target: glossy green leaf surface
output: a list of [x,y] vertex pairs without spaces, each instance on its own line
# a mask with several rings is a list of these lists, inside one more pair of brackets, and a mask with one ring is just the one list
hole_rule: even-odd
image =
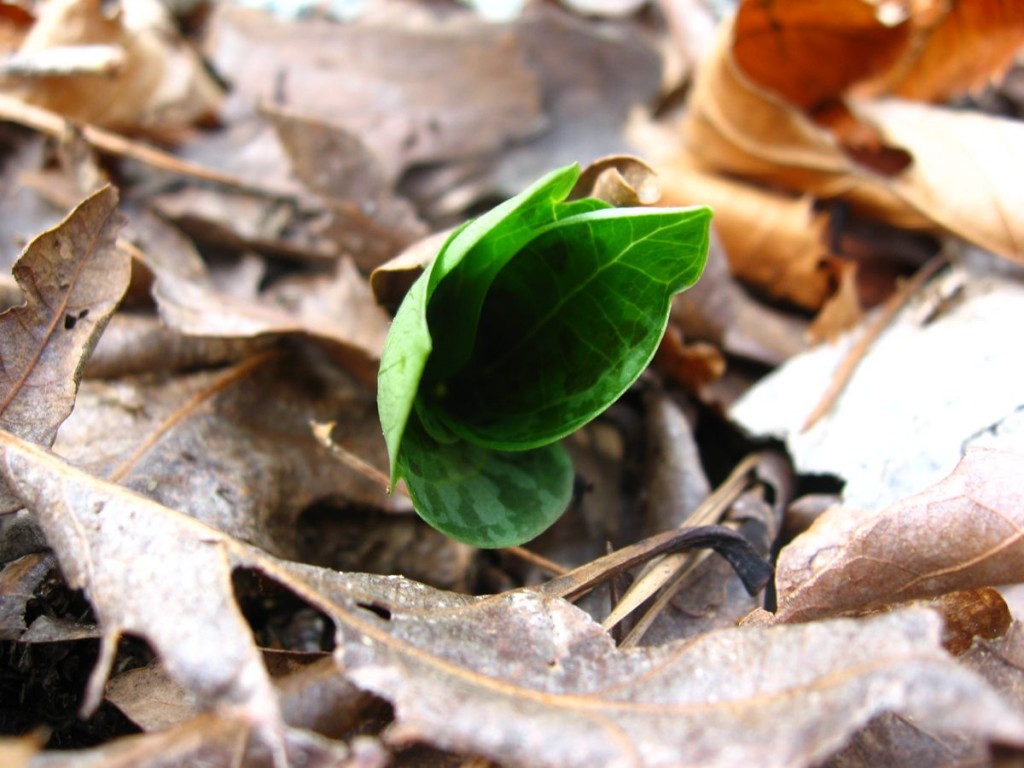
[[558,519],[569,503],[573,485],[572,465],[567,453],[559,444],[551,444],[534,450],[513,452],[496,451],[464,440],[440,444],[428,434],[414,414],[409,422],[403,442],[399,465],[417,512],[435,528],[460,541],[484,548],[513,546],[536,537]]
[[441,531],[478,546],[510,546],[536,536],[565,510],[572,487],[572,467],[557,441],[600,414],[639,376],[655,352],[666,326],[672,297],[696,281],[704,266],[711,212],[707,209],[613,209],[598,199],[564,202],[579,175],[576,165],[550,173],[527,190],[455,232],[409,292],[395,318],[380,365],[378,404],[391,462],[392,482],[405,478],[418,513]]

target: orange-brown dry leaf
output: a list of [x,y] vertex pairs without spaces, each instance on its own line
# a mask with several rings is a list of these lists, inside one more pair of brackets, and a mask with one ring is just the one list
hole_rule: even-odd
[[1004,637],[1013,623],[1009,608],[1000,593],[995,589],[984,587],[945,594],[930,602],[930,606],[939,610],[945,622],[943,645],[951,653],[958,655],[967,651],[978,637],[987,640]]
[[220,90],[193,51],[181,40],[165,7],[156,0],[142,0],[113,4],[97,0],[54,0],[43,5],[41,14],[23,42],[19,52],[26,54],[45,52],[57,46],[108,45],[123,49],[123,64],[113,76],[81,75],[12,79],[3,84],[3,89],[30,103],[59,113],[73,120],[119,129],[173,129],[215,112],[219,105]]
[[1024,493],[1024,455],[986,449],[972,449],[949,477],[927,490],[875,513],[837,507],[825,513],[805,532],[782,550],[777,565],[778,619],[787,622],[803,621],[961,590],[1024,581],[1024,509],[1019,501]]
[[732,273],[743,282],[776,299],[787,301],[806,309],[819,309],[836,288],[839,269],[824,243],[825,215],[815,214],[809,198],[793,198],[705,172],[698,167],[684,153],[659,164],[659,179],[662,186],[662,203],[667,206],[705,204],[715,210],[714,224],[724,246]]
[[745,0],[739,6],[735,22],[733,53],[737,62],[750,79],[797,107],[811,112],[837,99],[852,85],[888,69],[904,51],[910,33],[908,3],[904,0]]
[[1007,71],[1024,44],[1024,4],[1016,0],[931,0],[921,4],[927,7],[921,11],[915,10],[911,39],[902,58],[888,71],[856,90],[866,95],[894,95],[913,100],[939,102],[970,92],[980,90]]
[[[130,272],[130,258],[115,248],[115,236],[122,222],[116,211],[117,192],[108,186],[85,200],[58,225],[33,239],[14,266],[14,275],[24,294],[25,303],[0,314],[0,338],[4,339],[0,360],[0,428],[41,445],[51,446],[61,423],[71,414],[84,362],[126,290]],[[0,509],[10,510],[18,501],[5,490],[0,491]]]
[[856,112],[865,123],[876,126],[883,146],[907,151],[913,164],[891,176],[882,176],[854,161],[830,132],[815,124],[799,110],[758,87],[741,72],[729,52],[729,35],[700,73],[684,127],[688,146],[701,163],[714,169],[829,199],[847,200],[855,210],[898,227],[944,229],[1010,259],[1024,261],[1024,188],[1017,181],[1024,144],[1024,125],[1014,121],[897,101],[855,104]]

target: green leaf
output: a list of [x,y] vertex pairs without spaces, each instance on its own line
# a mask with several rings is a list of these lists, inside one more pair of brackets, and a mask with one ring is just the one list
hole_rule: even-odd
[[580,173],[575,165],[550,173],[530,188],[454,233],[410,291],[395,317],[381,361],[378,403],[391,463],[391,483],[405,477],[418,513],[441,531],[479,546],[506,546],[527,540],[551,524],[568,504],[573,472],[566,454],[555,442],[600,414],[637,378],[650,361],[664,332],[673,295],[695,282],[705,262],[710,214],[708,209],[611,209],[602,200],[565,201]]
[[672,296],[697,281],[705,263],[709,210],[613,209],[582,214],[547,227],[518,254],[494,280],[481,316],[473,355],[459,373],[427,393],[431,407],[454,433],[482,445],[504,450],[521,450],[549,443],[571,433],[601,413],[627,389],[651,361],[667,324]]
[[[427,320],[427,304],[443,278],[454,272],[437,306],[457,307],[458,311],[436,320],[439,327],[434,331],[446,341],[442,348],[444,357],[434,361],[435,366],[452,368],[457,360],[468,356],[475,334],[475,321],[492,278],[533,235],[537,228],[557,219],[555,208],[570,192],[579,174],[577,166],[568,166],[547,175],[526,190],[453,233],[430,266],[413,285],[396,315],[384,347],[378,377],[378,408],[389,456],[392,487],[397,480],[398,455],[404,432],[433,344]],[[570,203],[564,213],[575,213],[591,203]],[[461,269],[457,269],[471,252],[474,257]]]
[[451,537],[478,547],[502,547],[513,546],[536,537],[558,519],[566,508],[571,497],[574,477],[571,461],[563,448],[555,444],[529,451],[509,452],[496,451],[461,440],[440,444],[429,435],[414,414],[408,423],[402,445],[400,472],[407,485],[417,513],[433,527]]

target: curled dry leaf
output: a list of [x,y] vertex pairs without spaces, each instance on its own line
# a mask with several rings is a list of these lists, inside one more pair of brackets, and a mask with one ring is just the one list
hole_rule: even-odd
[[800,109],[758,86],[738,66],[732,54],[730,30],[725,30],[721,44],[698,78],[684,128],[689,146],[699,154],[700,162],[715,169],[805,192],[820,198],[845,200],[858,210],[897,226],[944,229],[1010,259],[1024,260],[1024,220],[1014,213],[1024,206],[1016,174],[1024,141],[1024,128],[1014,121],[897,101],[855,103],[854,111],[877,132],[880,146],[908,152],[913,163],[892,175],[879,174],[851,159],[833,133],[814,124]]
[[[5,339],[0,380],[0,428],[41,445],[51,446],[61,423],[71,414],[84,362],[127,288],[131,261],[113,245],[121,221],[116,212],[117,192],[108,186],[89,197],[62,222],[33,240],[14,266],[14,275],[25,296],[25,304],[0,314],[0,335]],[[4,489],[0,491],[0,510],[9,511],[18,504],[16,497]]]
[[680,154],[658,165],[663,188],[663,205],[689,205],[698,200],[715,210],[714,225],[722,243],[732,273],[739,279],[763,293],[806,309],[819,310],[835,289],[839,268],[825,244],[827,217],[814,211],[810,197],[797,198],[761,189],[703,171],[685,154]]
[[632,207],[656,204],[662,195],[655,171],[645,162],[631,155],[617,155],[598,159],[582,171],[568,199],[586,198],[590,197],[600,199],[616,207]]
[[778,620],[792,622],[878,607],[883,605],[965,589],[1024,581],[1024,520],[1020,500],[1024,492],[1024,455],[983,449],[970,450],[952,475],[931,488],[877,513],[838,508],[825,513],[805,532],[782,550],[777,564]]
[[889,69],[904,50],[910,34],[907,11],[904,4],[890,0],[833,0],[829,3],[799,2],[746,2],[741,2],[736,16],[732,51],[736,61],[752,80],[801,109],[812,111],[838,98],[852,85]]
[[1024,5],[1004,0],[955,0],[951,2],[932,2],[921,3],[911,19],[912,33],[903,55],[887,72],[858,88],[858,92],[879,95],[887,94],[915,100],[939,102],[969,92],[979,90],[1005,73],[1024,44]]

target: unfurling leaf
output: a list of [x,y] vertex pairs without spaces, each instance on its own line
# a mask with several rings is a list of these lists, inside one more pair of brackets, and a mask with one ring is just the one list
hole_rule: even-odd
[[572,465],[557,441],[599,415],[632,384],[651,360],[665,329],[672,297],[698,280],[706,258],[711,211],[706,208],[615,209],[595,198],[565,202],[580,173],[576,165],[549,174],[525,191],[456,231],[405,297],[391,328],[381,361],[378,403],[391,463],[391,482],[404,478],[418,513],[442,532],[477,546],[498,547],[521,543],[541,533],[565,510],[572,488]]

